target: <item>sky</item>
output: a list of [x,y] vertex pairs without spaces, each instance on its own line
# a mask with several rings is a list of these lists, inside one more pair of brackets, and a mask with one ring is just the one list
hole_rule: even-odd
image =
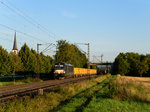
[[[90,43],[90,61],[96,61],[96,59],[93,59],[93,56],[97,56],[98,60],[103,53],[103,61],[113,61],[120,52],[135,52],[141,54],[149,54],[150,52],[150,1],[148,0],[0,0],[0,45],[5,49],[10,52],[13,46],[14,32],[16,31],[17,35],[17,39],[18,49],[26,42],[30,48],[36,49],[37,43],[44,44],[40,47],[40,51],[46,48],[48,44],[45,45],[45,43],[52,43],[56,44],[56,41],[63,39],[71,43]],[[56,48],[53,48],[48,51],[44,54],[53,55]],[[87,52],[87,45],[78,45],[81,49]]]

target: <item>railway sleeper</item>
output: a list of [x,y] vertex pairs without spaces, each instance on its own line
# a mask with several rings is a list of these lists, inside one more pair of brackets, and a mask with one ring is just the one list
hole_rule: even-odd
[[78,82],[83,80],[90,79],[94,77],[98,77],[97,76],[93,76],[91,77],[83,77],[75,80],[71,80],[59,83],[57,83],[50,85],[46,85],[42,87],[43,86],[36,88],[27,89],[29,88],[26,89],[28,90],[24,89],[26,90],[22,89],[21,91],[19,90],[13,92],[8,94],[8,93],[4,95],[1,95],[0,98],[0,102],[2,102],[2,103],[7,101],[9,100],[13,100],[14,98],[18,98],[22,97],[22,98],[27,96],[32,97],[33,97],[37,95],[43,95],[44,92],[49,92],[54,90],[60,86],[57,85],[64,85]]

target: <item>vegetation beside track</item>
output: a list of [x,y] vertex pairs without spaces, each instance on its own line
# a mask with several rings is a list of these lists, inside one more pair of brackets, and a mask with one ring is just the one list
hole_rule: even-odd
[[[37,96],[33,98],[26,97],[26,98],[13,101],[6,104],[1,104],[0,107],[0,111],[3,112],[13,112],[11,111],[20,112],[32,112],[36,111],[41,112],[72,112],[92,112],[90,111],[99,112],[115,112],[113,111],[122,112],[134,112],[132,111],[141,112],[146,112],[150,111],[150,104],[149,100],[144,98],[140,98],[142,92],[144,96],[146,95],[150,92],[148,88],[138,86],[130,82],[130,83],[125,86],[120,83],[116,82],[116,77],[118,81],[118,77],[116,76],[104,75],[106,76],[101,76],[95,79],[83,81],[78,83],[61,86],[56,90],[52,92],[44,94],[43,96]],[[132,90],[133,94],[128,90]]]
[[5,79],[0,79],[0,86],[5,86],[12,85],[25,84],[26,83],[39,82],[44,80],[37,78],[27,77],[29,78],[17,79],[13,80],[12,78],[7,78],[4,80]]
[[97,92],[91,99],[90,103],[85,107],[84,106],[83,112],[92,112],[90,111],[97,112],[149,112],[150,110],[150,99],[149,101],[150,95],[150,89],[145,87],[139,86],[136,85],[131,82],[125,84],[119,83],[115,80],[113,80],[111,79],[106,87],[102,89],[103,90]]
[[109,96],[114,99],[121,100],[133,100],[145,102],[149,102],[150,104],[150,87],[149,89],[150,78],[144,78],[130,77],[126,77],[118,76],[116,80],[114,81],[110,81],[112,82],[108,85],[110,86],[109,92]]
[[0,112],[35,112],[48,112],[49,110],[53,110],[55,108],[64,101],[67,100],[72,99],[70,98],[74,96],[79,93],[85,91],[87,89],[91,88],[91,87],[96,85],[101,82],[105,79],[111,75],[104,75],[106,76],[101,76],[95,79],[87,80],[86,80],[82,82],[72,84],[61,86],[56,90],[52,92],[48,93],[46,93],[42,96],[35,96],[34,98],[26,97],[23,99],[16,99],[13,101],[7,102],[7,104],[0,104]]
[[[121,84],[116,82],[116,76],[113,76],[109,79],[107,79],[93,87],[83,93],[80,94],[66,102],[61,104],[54,112],[96,112],[134,112],[132,111],[141,112],[146,112],[150,111],[150,102],[148,97],[145,97],[146,96],[148,95],[148,91],[150,94],[149,88],[143,88],[130,83],[125,86],[121,85],[119,85]],[[134,94],[130,94],[132,93],[128,90],[133,90],[134,92]],[[141,97],[142,95],[142,91],[143,92],[144,97]],[[121,91],[124,90],[126,91]]]

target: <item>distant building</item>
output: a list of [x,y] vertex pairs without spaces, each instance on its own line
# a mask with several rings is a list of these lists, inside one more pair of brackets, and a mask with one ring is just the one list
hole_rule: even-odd
[[16,54],[18,54],[18,51],[16,38],[16,31],[14,37],[14,42],[12,52]]

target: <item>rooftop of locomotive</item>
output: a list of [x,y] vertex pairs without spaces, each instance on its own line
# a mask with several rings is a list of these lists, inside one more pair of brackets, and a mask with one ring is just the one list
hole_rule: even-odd
[[58,62],[54,65],[59,65],[70,66],[74,66],[72,64],[68,64],[64,62]]

